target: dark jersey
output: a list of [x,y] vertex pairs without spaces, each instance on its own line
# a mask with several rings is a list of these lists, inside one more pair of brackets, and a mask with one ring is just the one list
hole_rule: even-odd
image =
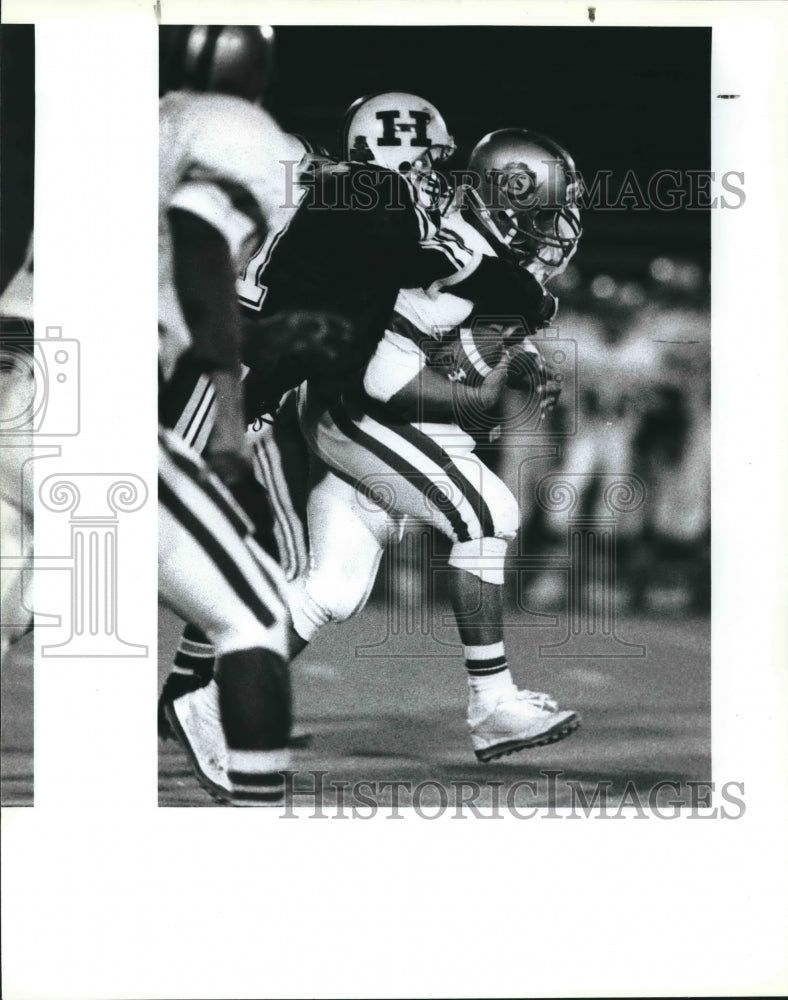
[[[352,163],[326,163],[301,180],[307,191],[287,225],[279,232],[271,233],[249,262],[238,282],[239,299],[248,324],[244,360],[250,370],[249,393],[269,402],[306,376],[327,395],[333,397],[360,377],[391,319],[400,288],[424,288],[470,275],[480,262],[480,255],[445,238],[439,231],[438,219],[415,202],[408,181],[400,174],[378,167]],[[274,363],[263,328],[255,334],[255,321],[270,319],[280,313],[308,310],[337,315],[352,324],[352,342],[338,362],[318,373],[293,371]]]

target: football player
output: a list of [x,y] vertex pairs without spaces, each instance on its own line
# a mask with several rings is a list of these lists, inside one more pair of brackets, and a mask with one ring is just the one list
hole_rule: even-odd
[[[402,139],[396,139],[398,124],[388,119],[387,129],[394,128],[395,144],[404,142],[409,159],[403,154],[381,165],[366,155],[360,160],[318,163],[310,177],[300,181],[307,191],[281,229],[271,226],[266,240],[250,258],[238,282],[239,296],[250,324],[244,361],[250,370],[245,380],[248,415],[275,411],[284,392],[309,377],[315,396],[329,402],[358,381],[387,326],[401,286],[429,287],[447,277],[459,283],[477,279],[482,256],[441,237],[433,163],[449,156],[455,147],[437,108],[415,95],[394,94],[365,100],[351,110],[351,119],[360,113],[381,125],[376,112],[402,102]],[[265,322],[290,310],[306,308],[344,317],[352,328],[352,342],[335,363],[310,366],[294,351],[281,363],[273,363],[264,332]],[[198,635],[191,629],[185,636],[176,663],[179,673],[169,677],[164,694],[165,700],[203,666],[210,669],[210,650],[200,643]],[[209,388],[197,386],[188,404],[190,429],[201,427],[203,436],[210,419]],[[379,140],[388,142],[388,132],[380,131]],[[388,523],[383,512],[377,520]]]
[[[455,233],[439,232],[428,210],[435,207],[436,193],[441,193],[432,168],[434,159],[440,159],[453,145],[435,109],[411,95],[393,94],[359,102],[351,110],[348,121],[348,155],[362,156],[365,162],[377,166],[378,159],[407,177],[417,205],[425,209],[420,216],[427,224],[420,223],[421,251],[436,252],[453,263],[448,275],[443,264],[443,276],[432,274],[429,296],[438,296],[444,279],[458,295],[466,294],[471,301],[493,302],[510,312],[525,305],[530,309],[552,308],[551,300],[533,278],[524,279],[512,261],[492,252],[469,248]],[[384,511],[377,511],[367,503],[361,505],[353,494],[360,483],[340,470],[340,476],[324,476],[310,497],[311,519],[316,525],[337,524],[349,513],[360,523],[361,531],[315,532],[312,556],[313,567],[337,566],[336,556],[343,555],[345,571],[361,586],[346,590],[331,585],[331,577],[323,575],[329,600],[321,601],[319,597],[321,573],[310,573],[301,592],[306,600],[294,600],[293,613],[301,647],[325,620],[345,617],[365,601],[380,557],[382,539],[389,526]],[[281,239],[298,248],[298,240],[293,237],[300,217],[303,231],[309,231],[309,210],[303,205],[283,234],[264,247],[246,270],[241,286],[252,306],[270,305],[270,294],[276,302],[300,281],[302,295],[314,295],[320,279],[320,266],[315,249],[306,255],[306,269],[303,254],[284,254]],[[474,553],[482,536],[501,530],[501,536],[513,534],[516,527],[516,504],[500,483],[489,475],[486,490],[488,497],[498,488],[494,505],[500,517],[498,527],[492,526],[488,510],[474,516],[472,508],[477,497],[481,504],[481,494],[472,481],[480,478],[481,468],[474,456],[465,455],[461,460],[470,466],[464,477],[457,475],[465,494],[465,516],[470,524],[460,526],[460,533],[468,537],[456,539],[455,561],[459,563],[464,559],[475,560],[475,575],[482,579],[486,573],[481,565],[488,556]],[[338,400],[353,385],[352,374],[358,376],[362,369],[361,360],[378,338],[381,312],[377,309],[375,324],[355,322],[361,335],[349,371],[350,379],[327,386],[326,378],[318,376],[310,381],[310,395],[312,411],[321,410],[330,399]],[[381,286],[380,276],[364,269],[362,259],[352,254],[352,246],[348,258],[360,265],[348,272],[339,265],[344,281],[332,281],[331,288],[319,290],[323,301],[341,293],[347,298],[346,281],[354,277],[363,290],[372,281]],[[469,662],[479,653],[487,654],[494,645],[495,653],[474,666],[474,675],[483,678],[492,666],[496,674],[505,672],[497,669],[501,664],[488,662],[499,659],[497,643],[473,642],[473,648],[467,649]],[[327,189],[336,200],[336,177],[364,177],[352,164],[340,164],[328,188],[321,187],[321,198],[311,204],[323,209],[323,245],[325,245],[325,220],[332,214],[325,211]],[[537,739],[542,742],[575,723],[572,713],[556,713],[550,721],[550,732],[529,733],[530,746]],[[358,238],[360,230],[346,214],[343,227],[334,229],[338,247],[349,245]],[[421,134],[421,121],[436,123],[437,143],[427,131],[426,139]],[[353,538],[353,546],[344,548],[342,554],[335,552],[337,539]],[[189,640],[189,649],[196,658],[211,653]],[[459,599],[470,603],[471,584],[466,586]],[[498,367],[497,381],[499,388],[505,375],[505,367],[501,363]],[[496,393],[493,379],[484,392],[494,400]],[[369,244],[362,239],[363,262],[367,262]],[[549,711],[550,703],[541,695],[538,700],[544,706],[542,714]],[[423,512],[423,496],[418,495],[419,511]],[[489,548],[500,548],[498,541],[486,543]],[[344,594],[346,598],[337,608],[337,597]],[[312,283],[303,284],[304,270]],[[373,335],[365,340],[364,330],[371,330]],[[459,574],[460,588],[465,584],[465,577]],[[386,148],[399,146],[404,142],[406,150]],[[367,297],[366,302],[375,305],[376,298]],[[396,273],[402,275],[407,269],[400,266]],[[492,687],[482,680],[477,687]],[[327,542],[330,547],[321,549],[321,542]],[[463,548],[463,542],[471,542],[470,548]],[[280,265],[279,274],[276,268],[277,254]],[[402,285],[406,287],[412,283],[403,280]],[[250,282],[250,274],[255,276],[255,283]],[[455,525],[463,519],[460,515],[455,520]],[[322,248],[318,239],[316,250]]]
[[[391,323],[366,369],[362,385],[325,409],[309,388],[300,394],[304,432],[316,455],[357,491],[352,515],[370,506],[358,498],[375,496],[380,486],[388,487],[392,512],[429,519],[451,539],[451,597],[463,643],[470,690],[468,719],[475,756],[484,762],[513,751],[560,740],[580,725],[576,712],[560,710],[547,694],[516,690],[505,656],[502,625],[502,588],[506,548],[520,524],[517,503],[506,487],[477,456],[467,417],[492,409],[511,373],[508,347],[553,318],[557,303],[542,284],[565,267],[580,237],[573,162],[566,152],[552,141],[521,129],[509,129],[487,135],[474,149],[467,174],[477,182],[462,192],[464,203],[443,222],[441,240],[512,267],[506,279],[468,289],[449,279],[424,290],[401,291]],[[324,508],[310,531],[312,550],[318,554],[291,605],[294,626],[305,641],[311,639],[321,624],[342,618],[368,595],[370,579],[353,575],[353,565],[337,551],[336,539],[349,537],[339,526],[343,513],[336,507]],[[353,553],[356,570],[376,571],[372,539],[381,542],[381,531],[354,534]],[[485,337],[495,336],[499,349],[487,360],[472,337],[474,318],[520,316],[518,323],[486,323]],[[376,135],[375,118],[351,126],[347,134],[352,148],[367,148]],[[447,356],[451,362],[442,368],[434,364],[435,355]],[[336,573],[348,568],[339,585]],[[366,562],[357,555],[361,547],[367,555]]]
[[[291,723],[284,582],[277,564],[255,542],[248,519],[227,488],[241,478],[248,462],[240,387],[241,318],[235,292],[235,276],[250,247],[281,222],[290,193],[284,164],[300,162],[303,146],[280,130],[272,118],[249,100],[254,94],[234,95],[183,90],[166,93],[160,105],[159,247],[159,320],[162,405],[165,409],[177,374],[185,366],[210,375],[215,392],[214,430],[203,460],[170,431],[160,431],[160,596],[178,615],[196,624],[211,638],[219,658],[215,680],[200,690],[183,695],[168,706],[169,721],[181,741],[202,785],[223,801],[235,804],[263,804],[281,799],[281,769],[288,765],[286,746]],[[268,332],[271,357],[289,348],[291,330],[274,324]],[[254,45],[249,29],[238,29]]]
[[[8,558],[14,552],[24,564],[33,559],[33,503],[31,478],[22,475],[23,465],[32,455],[32,426],[24,424],[26,414],[32,414],[35,391],[35,377],[33,360],[33,241],[31,234],[24,262],[0,296],[0,431],[17,431],[12,438],[13,447],[0,447],[0,549]],[[32,627],[31,572],[6,565],[0,573],[0,664],[9,647]]]

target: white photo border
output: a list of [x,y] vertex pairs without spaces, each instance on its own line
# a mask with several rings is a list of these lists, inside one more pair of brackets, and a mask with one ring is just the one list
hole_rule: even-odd
[[[148,657],[111,662],[36,660],[35,808],[3,810],[3,942],[5,995],[10,998],[213,997],[780,995],[787,990],[786,721],[785,449],[779,434],[788,424],[783,381],[788,375],[786,324],[786,107],[788,13],[783,5],[757,2],[704,3],[406,2],[89,2],[5,0],[4,22],[36,23],[36,329],[56,325],[82,343],[85,430],[64,449],[62,469],[136,474],[152,487],[148,504],[135,514],[135,546],[125,554],[121,624],[148,646]],[[368,823],[280,822],[264,810],[162,809],[157,806],[155,504],[157,8],[162,23],[443,23],[712,26],[712,168],[745,172],[746,205],[712,217],[713,504],[712,721],[714,781],[744,781],[747,814],[739,821],[489,823],[376,819]]]

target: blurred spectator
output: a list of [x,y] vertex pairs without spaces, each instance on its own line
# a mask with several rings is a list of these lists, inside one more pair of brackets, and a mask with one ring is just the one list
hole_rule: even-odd
[[[501,474],[518,495],[521,505],[524,538],[519,551],[529,554],[565,552],[567,513],[545,513],[535,502],[535,489],[544,475],[560,471],[570,474],[579,498],[574,513],[596,518],[609,516],[600,488],[603,474],[635,474],[645,482],[646,501],[638,510],[617,516],[619,605],[654,611],[708,610],[710,579],[710,328],[707,280],[698,264],[665,258],[653,260],[643,282],[600,273],[585,282],[571,269],[561,280],[560,337],[577,342],[577,402],[576,433],[565,437],[555,436],[571,428],[570,399],[565,398],[542,434],[535,435],[531,458],[526,450],[501,443]],[[558,573],[545,573],[536,579],[528,597],[533,610],[565,601],[565,584]]]

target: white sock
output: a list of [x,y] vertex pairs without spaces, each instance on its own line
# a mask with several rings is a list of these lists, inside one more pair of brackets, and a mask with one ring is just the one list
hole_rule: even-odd
[[287,748],[273,750],[240,750],[230,749],[228,756],[228,770],[241,775],[269,774],[288,769],[291,765],[291,754]]
[[510,670],[507,668],[502,671],[488,675],[468,675],[468,684],[472,697],[477,696],[480,700],[489,701],[495,696],[507,693],[515,686]]

